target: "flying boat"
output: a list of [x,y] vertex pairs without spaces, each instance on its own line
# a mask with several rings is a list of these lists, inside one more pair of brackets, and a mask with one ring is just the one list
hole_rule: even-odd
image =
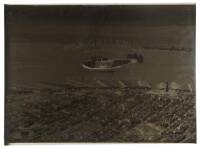
[[119,69],[128,64],[142,63],[143,61],[143,56],[141,54],[137,54],[135,53],[133,54],[128,54],[126,58],[117,58],[111,59],[99,56],[94,56],[89,60],[85,61],[81,64],[83,68],[88,70],[95,71],[113,71]]

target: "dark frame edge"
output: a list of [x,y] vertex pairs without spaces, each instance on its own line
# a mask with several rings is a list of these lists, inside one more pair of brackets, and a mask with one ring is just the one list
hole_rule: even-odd
[[8,28],[7,23],[6,19],[7,20],[6,14],[7,10],[7,6],[9,5],[5,4],[4,5],[4,145],[8,145],[7,130],[8,129],[7,124],[7,107],[6,109],[7,105],[6,99],[7,93],[7,56],[8,52],[7,50],[8,46],[7,39],[7,30]]

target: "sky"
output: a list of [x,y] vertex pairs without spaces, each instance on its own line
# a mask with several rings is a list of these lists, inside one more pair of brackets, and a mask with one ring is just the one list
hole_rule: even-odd
[[[103,6],[89,6],[85,5],[79,6],[40,6],[36,5],[32,6],[23,6],[5,5],[6,49],[7,73],[7,81],[12,84],[33,83],[37,83],[41,81],[56,82],[63,82],[67,78],[78,79],[85,78],[85,80],[100,78],[109,80],[109,78],[134,81],[141,80],[146,80],[150,82],[171,81],[176,81],[190,83],[194,81],[195,33],[195,5],[129,5]],[[82,62],[88,59],[95,54],[109,58],[123,58],[129,53],[138,51],[144,55],[144,63],[140,65],[134,65],[129,67],[125,67],[121,70],[112,74],[92,73],[85,70],[80,66]],[[167,52],[157,50],[157,52],[154,51],[140,50],[149,47],[154,49],[175,47],[192,50],[189,54]]]
[[109,24],[121,24],[144,25],[178,25],[195,24],[195,5],[135,5],[114,5],[116,6],[111,5],[91,6],[84,5],[72,6],[30,6],[22,6],[6,5],[6,15],[9,21],[15,20],[22,21],[35,21],[39,20],[65,22],[73,24],[79,23],[82,24],[92,24],[96,25]]

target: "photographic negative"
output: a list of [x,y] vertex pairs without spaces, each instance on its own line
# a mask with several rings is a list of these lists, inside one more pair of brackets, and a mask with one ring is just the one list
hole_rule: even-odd
[[46,142],[57,143],[61,142],[68,143],[82,142],[103,143],[120,142],[127,143],[196,143],[195,64],[195,5],[185,5],[5,5],[5,32],[6,82],[5,87],[6,91],[5,104],[5,143],[31,143]]

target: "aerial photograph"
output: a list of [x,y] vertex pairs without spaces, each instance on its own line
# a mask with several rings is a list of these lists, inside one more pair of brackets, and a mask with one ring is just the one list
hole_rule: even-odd
[[6,146],[13,143],[196,143],[196,93],[195,64],[196,4],[164,5],[4,5],[5,13],[5,119],[4,137]]

